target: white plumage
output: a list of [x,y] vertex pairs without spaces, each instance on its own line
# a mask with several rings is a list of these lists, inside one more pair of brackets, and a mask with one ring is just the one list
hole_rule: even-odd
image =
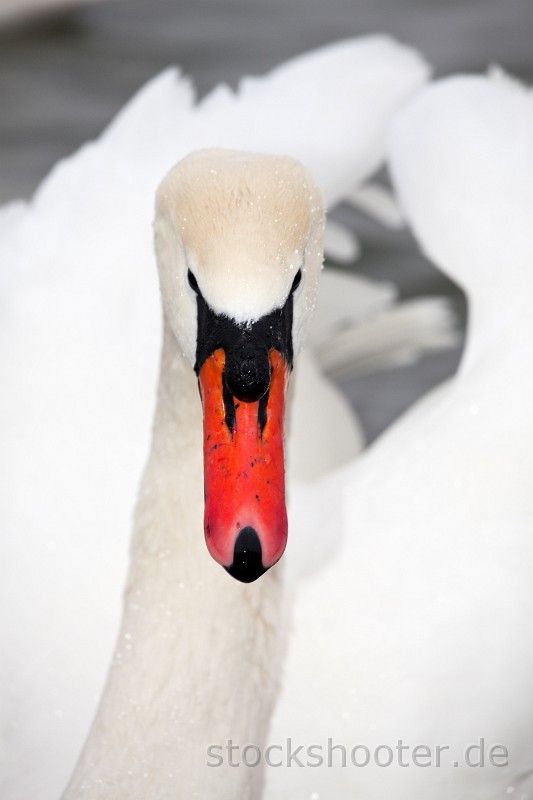
[[[192,85],[170,69],[146,86],[96,142],[86,145],[75,156],[57,165],[30,203],[11,204],[0,215],[1,278],[0,355],[6,389],[0,395],[2,570],[1,582],[2,634],[2,797],[54,799],[64,786],[91,720],[104,677],[118,623],[134,497],[148,449],[160,339],[160,311],[150,228],[155,187],[168,168],[189,150],[212,144],[294,154],[309,167],[331,204],[374,169],[382,157],[386,127],[397,108],[425,80],[427,69],[416,54],[382,37],[338,44],[293,61],[264,78],[245,81],[236,95],[221,86],[195,107]],[[351,416],[327,386],[328,403],[337,403],[338,437],[343,453],[354,438],[344,430]]]
[[[533,664],[530,623],[533,612],[533,508],[530,479],[533,469],[533,385],[529,376],[533,342],[529,304],[533,247],[533,104],[530,90],[500,74],[448,79],[426,89],[402,112],[394,126],[390,149],[392,173],[405,214],[428,257],[465,287],[470,305],[466,351],[457,376],[414,407],[353,466],[328,478],[314,490],[337,506],[342,492],[345,500],[346,536],[342,549],[323,572],[299,591],[285,681],[271,733],[271,741],[323,746],[324,765],[320,768],[267,769],[267,798],[322,798],[474,800],[533,796]],[[346,748],[347,767],[342,768],[342,750],[332,751],[333,768],[327,768],[328,737]],[[369,766],[353,766],[349,754],[356,745],[355,761],[364,763],[368,747]],[[428,749],[418,751],[418,767],[412,753],[417,744]],[[408,747],[399,765],[399,743]],[[482,739],[485,765],[479,766],[480,757]]]

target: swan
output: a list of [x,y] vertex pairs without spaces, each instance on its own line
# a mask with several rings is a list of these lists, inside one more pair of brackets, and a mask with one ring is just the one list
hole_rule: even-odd
[[[163,353],[151,453],[140,490],[123,619],[107,685],[82,757],[64,797],[146,797],[146,785],[153,797],[164,798],[179,794],[213,797],[259,797],[260,771],[210,770],[205,762],[208,745],[224,736],[263,741],[276,687],[280,652],[280,577],[269,571],[257,585],[247,586],[231,580],[210,560],[202,540],[202,428],[197,375],[203,400],[206,540],[211,554],[242,582],[256,580],[279,556],[286,530],[278,530],[284,521],[282,433],[285,391],[292,360],[301,346],[315,301],[322,256],[324,214],[321,196],[310,175],[293,159],[224,150],[198,151],[180,162],[164,180],[158,192],[155,233],[164,312]],[[264,449],[255,450],[258,437]]]
[[[133,504],[142,467],[148,455],[160,346],[160,308],[150,234],[154,189],[173,163],[193,149],[215,145],[297,156],[311,172],[331,206],[377,168],[383,156],[385,130],[398,107],[427,79],[427,66],[415,52],[382,36],[337,43],[287,62],[262,78],[245,79],[236,93],[221,85],[196,105],[190,81],[171,68],[143,87],[101,136],[54,168],[29,203],[14,202],[0,212],[0,354],[5,384],[0,397],[0,473],[4,491],[0,493],[2,658],[0,662],[1,701],[0,794],[6,799],[35,796],[48,800],[59,796],[72,771],[95,711],[117,634]],[[320,419],[320,407],[330,407],[339,432],[316,438],[312,453],[300,430],[304,414],[292,417],[288,448],[288,485],[349,458],[361,444],[345,405],[321,377],[310,355],[302,353],[292,384],[295,404]],[[315,521],[308,509],[321,508],[316,496],[303,503],[303,484],[291,494],[291,507],[307,509],[303,535]],[[292,517],[287,556],[298,549],[294,563],[302,563],[298,520]],[[273,116],[284,124],[269,124]]]
[[[107,683],[86,746],[64,797],[146,797],[145,784],[155,798],[175,797],[176,792],[212,797],[260,797],[261,770],[235,771],[229,764],[215,772],[205,764],[210,745],[223,738],[264,742],[276,690],[283,644],[280,575],[268,572],[284,551],[287,532],[284,503],[283,438],[286,388],[293,361],[299,354],[315,307],[322,260],[324,211],[320,193],[309,174],[293,159],[224,150],[206,150],[189,155],[170,172],[157,192],[155,232],[164,314],[163,353],[151,453],[140,490],[122,624]],[[202,504],[201,431],[197,382],[203,405],[205,539],[211,556],[244,585],[263,577],[260,587],[234,587],[216,579],[207,565],[204,547],[198,547]],[[354,451],[352,429],[342,416],[328,422],[329,434]],[[213,633],[227,620],[230,643]],[[338,400],[328,398],[327,412],[344,411]],[[308,395],[292,405],[294,416],[309,400]]]
[[[465,288],[469,301],[469,321],[465,351],[457,375],[410,410],[357,461],[315,487],[324,502],[339,503],[343,492],[346,517],[344,543],[329,565],[299,589],[283,685],[268,742],[301,745],[301,767],[267,769],[267,798],[324,798],[474,800],[533,796],[533,650],[529,630],[533,607],[533,512],[529,477],[533,469],[532,383],[528,371],[533,343],[529,300],[533,258],[533,110],[531,90],[503,74],[452,77],[425,88],[401,111],[393,124],[389,152],[392,175],[404,211],[426,255]],[[287,765],[286,749],[271,759]]]

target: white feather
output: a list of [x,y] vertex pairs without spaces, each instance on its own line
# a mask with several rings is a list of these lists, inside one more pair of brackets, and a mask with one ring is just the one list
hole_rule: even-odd
[[405,223],[404,217],[392,192],[376,182],[369,182],[357,187],[343,200],[356,208],[363,211],[379,220],[382,224],[392,229],[399,229],[403,227]]
[[361,251],[361,247],[358,239],[355,233],[347,226],[329,217],[326,226],[324,247],[325,249],[326,257],[340,263],[351,263],[355,261],[360,257]]
[[[402,206],[425,252],[466,288],[471,303],[466,353],[456,377],[413,408],[354,465],[318,484],[314,490],[337,510],[344,495],[346,518],[344,545],[328,567],[299,591],[285,683],[270,741],[322,745],[325,761],[321,769],[267,769],[268,799],[320,797],[411,800],[495,800],[506,796],[530,797],[533,790],[533,649],[529,630],[533,611],[533,506],[530,477],[533,472],[533,383],[530,377],[533,343],[530,303],[533,255],[533,105],[531,91],[516,82],[500,77],[455,77],[425,89],[399,117],[391,138],[391,168]],[[326,767],[328,739],[346,748],[347,767],[338,748],[332,755],[333,768]],[[356,768],[350,760],[351,749],[359,744],[356,759],[360,764],[368,747],[369,765]],[[482,738],[486,766],[467,766],[468,751],[478,763]],[[497,744],[508,755],[495,765],[488,753]],[[430,757],[414,762],[414,746],[425,746]],[[391,766],[378,767],[375,759],[387,760],[390,747]],[[401,767],[398,744],[408,747]]]
[[298,157],[312,170],[330,203],[371,172],[382,159],[386,129],[398,106],[425,81],[427,67],[414,52],[382,37],[340,43],[296,59],[262,79],[247,80],[236,94],[221,86],[196,106],[191,82],[169,69],[143,88],[100,138],[54,168],[30,203],[11,205],[0,214],[0,359],[5,387],[0,396],[2,572],[0,583],[2,642],[2,795],[6,800],[23,797],[56,798],[66,781],[87,730],[100,691],[118,623],[134,497],[148,448],[160,345],[160,312],[151,234],[154,189],[170,166],[189,151],[208,144],[285,153]]

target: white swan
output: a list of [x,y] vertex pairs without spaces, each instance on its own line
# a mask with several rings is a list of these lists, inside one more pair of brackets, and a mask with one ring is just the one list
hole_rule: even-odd
[[[220,144],[291,153],[305,162],[332,204],[373,170],[383,154],[384,132],[396,108],[423,82],[428,71],[416,53],[380,37],[337,44],[294,60],[262,79],[247,80],[236,95],[221,86],[196,107],[190,83],[169,69],[140,92],[102,136],[53,170],[29,204],[13,204],[0,214],[1,273],[0,356],[6,388],[0,393],[2,573],[0,582],[2,642],[1,677],[1,797],[55,799],[65,785],[92,718],[116,634],[131,526],[132,501],[147,452],[155,392],[160,322],[150,228],[154,190],[161,177],[178,158],[199,145]],[[303,375],[318,406],[336,401],[312,365]],[[319,450],[298,459],[315,474],[329,464]],[[332,459],[345,458],[355,442],[343,434]],[[350,417],[337,400],[339,426]],[[284,124],[271,126],[272,117]]]
[[[316,489],[335,498],[338,485],[345,486],[349,533],[341,552],[326,570],[299,592],[285,684],[270,736],[271,742],[305,746],[298,756],[306,763],[308,745],[322,745],[323,766],[317,768],[317,748],[311,754],[311,768],[267,769],[267,798],[324,798],[470,800],[533,796],[533,648],[529,629],[533,610],[533,503],[529,477],[533,471],[533,384],[529,374],[533,345],[530,304],[533,256],[533,108],[531,91],[508,78],[497,76],[452,78],[424,90],[397,119],[391,143],[392,173],[405,211],[426,253],[465,287],[471,304],[465,356],[456,377],[413,409],[354,466]],[[328,769],[328,737],[332,765]]]
[[[314,309],[321,266],[324,213],[320,193],[309,174],[292,159],[210,149],[190,155],[171,171],[159,189],[155,229],[165,324],[161,372],[151,454],[140,492],[123,620],[107,684],[87,743],[65,797],[145,798],[147,790],[161,800],[181,794],[214,797],[257,797],[261,794],[262,770],[236,770],[228,763],[215,771],[207,764],[208,749],[216,742],[231,740],[264,743],[278,682],[283,645],[282,588],[278,574],[265,575],[259,587],[235,587],[214,573],[200,538],[202,501],[201,432],[196,372],[203,402],[205,536],[211,555],[241,582],[253,582],[280,558],[285,542],[283,467],[283,426],[285,390],[292,361],[299,353]],[[333,443],[342,441],[345,457],[354,450],[353,426],[338,398],[319,386],[320,398],[297,394],[291,412],[296,418],[306,405],[336,415],[326,423]],[[290,437],[297,452],[315,431],[300,426]]]
[[[171,171],[158,191],[156,238],[165,323],[162,365],[151,454],[141,488],[123,621],[107,686],[84,753],[65,797],[146,798],[146,785],[153,797],[197,796],[210,797],[259,797],[261,771],[212,770],[206,766],[207,747],[225,737],[264,741],[279,674],[281,585],[277,574],[267,573],[259,584],[247,587],[230,580],[209,558],[202,537],[201,417],[195,365],[203,396],[206,485],[206,537],[212,553],[245,581],[255,578],[280,555],[277,527],[284,513],[277,449],[287,375],[293,356],[299,352],[315,301],[321,264],[324,215],[320,193],[309,175],[293,160],[210,149],[190,156]],[[212,483],[225,479],[227,469],[230,481],[214,499]],[[258,440],[263,443],[257,454],[245,446]],[[272,372],[268,388],[268,357]],[[263,341],[275,329],[273,341]],[[243,533],[248,540],[239,551]],[[263,382],[263,357],[267,378]]]

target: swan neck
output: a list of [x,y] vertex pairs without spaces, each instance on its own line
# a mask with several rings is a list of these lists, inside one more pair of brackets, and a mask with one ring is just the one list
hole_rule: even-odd
[[130,567],[121,625],[106,686],[87,741],[63,800],[100,800],[111,797],[145,800],[148,796],[164,800],[178,797],[253,798],[261,794],[262,770],[236,770],[223,765],[218,769],[207,766],[208,747],[223,746],[230,740],[263,746],[274,699],[281,652],[279,629],[280,583],[276,567],[251,586],[237,583],[209,557],[203,535],[202,413],[196,378],[189,362],[182,356],[169,326],[165,324],[160,380],[150,457],[143,477],[135,518]]
[[[184,459],[179,456],[185,451],[193,452],[194,437],[200,442],[199,450],[201,454],[202,428],[202,420],[201,401],[196,376],[190,363],[180,350],[175,337],[165,317],[164,319],[163,340],[158,394],[153,433],[152,456],[171,458],[174,469],[179,465],[184,468]],[[148,468],[153,469],[149,461]]]

